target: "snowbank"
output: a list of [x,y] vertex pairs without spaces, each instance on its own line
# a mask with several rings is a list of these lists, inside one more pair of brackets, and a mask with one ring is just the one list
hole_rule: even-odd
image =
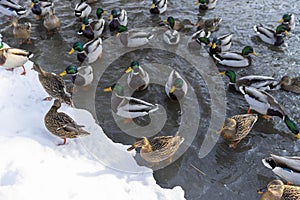
[[[56,146],[63,141],[54,136],[46,130],[43,120],[44,116],[51,106],[53,102],[42,101],[47,95],[38,81],[37,73],[31,69],[32,63],[28,62],[26,66],[27,73],[26,76],[21,76],[22,68],[17,68],[12,72],[0,69],[0,119],[1,123],[0,134],[0,199],[3,200],[49,200],[55,199],[59,200],[108,199],[147,199],[151,200],[156,199],[184,199],[184,193],[180,186],[172,189],[163,189],[157,185],[153,177],[152,173],[145,173],[137,174],[120,172],[103,165],[98,161],[84,148],[79,139],[71,140],[67,140],[67,145],[63,146]],[[92,117],[87,111],[70,108],[64,105],[60,110],[67,113],[72,116],[79,113],[82,119],[77,123],[86,125],[86,130],[92,133],[92,135],[101,135],[103,146],[114,145],[120,149],[126,150],[126,146],[119,144],[114,144],[106,137],[101,128],[94,121]],[[145,171],[146,167],[139,167],[129,153],[127,157],[123,158],[124,163],[119,163]],[[105,148],[103,154],[110,154]]]

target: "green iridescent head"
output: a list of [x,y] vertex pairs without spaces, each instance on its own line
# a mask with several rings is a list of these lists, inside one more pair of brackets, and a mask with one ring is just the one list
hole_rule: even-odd
[[83,51],[83,44],[81,42],[77,42],[73,44],[73,49],[80,52],[81,51]]
[[287,116],[285,116],[284,121],[287,126],[289,129],[290,130],[295,134],[298,139],[300,139],[299,130],[299,129],[296,123],[293,121]]
[[170,27],[173,29],[175,25],[175,19],[174,18],[170,16],[170,17],[167,18],[167,21]]
[[199,43],[205,43],[203,44],[210,45],[211,44],[210,39],[206,37],[200,37],[197,39],[201,42]]
[[209,0],[199,0],[197,1],[201,4],[208,4],[209,2]]
[[40,1],[38,0],[32,0],[32,3],[38,3]]
[[132,70],[137,71],[139,70],[139,62],[137,61],[133,61],[131,64],[131,66]]
[[225,75],[228,77],[229,77],[230,81],[230,83],[236,83],[236,73],[232,70],[227,70],[223,72],[221,72],[218,74]]
[[289,22],[291,20],[292,16],[292,14],[284,14],[282,18],[283,22]]
[[78,69],[77,66],[73,65],[69,65],[65,70],[67,73],[68,74],[77,74],[78,73]]
[[276,30],[276,34],[280,34],[285,33],[287,36],[288,34],[287,28],[289,28],[285,25],[281,24],[282,25],[277,26]]
[[256,53],[253,48],[254,47],[248,46],[247,46],[243,48],[242,53],[243,56],[246,56],[250,54],[256,55]]
[[82,21],[83,24],[88,25],[90,23],[88,18],[83,18]]
[[96,10],[96,14],[99,20],[102,16],[102,15],[104,12],[103,8],[99,8]]
[[111,16],[114,18],[117,18],[118,17],[118,13],[117,10],[113,9],[111,12]]
[[121,24],[118,28],[118,33],[120,33],[128,31],[127,27],[122,25]]

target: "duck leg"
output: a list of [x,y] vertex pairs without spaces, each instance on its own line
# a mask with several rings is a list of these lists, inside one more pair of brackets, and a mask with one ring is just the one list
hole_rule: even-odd
[[229,146],[230,148],[234,148],[235,149],[240,142],[241,140],[242,139],[235,141],[230,144]]
[[26,70],[24,66],[25,65],[22,65],[23,71],[21,74],[22,75],[26,75]]
[[5,69],[8,71],[14,71],[14,68],[8,68],[10,69]]
[[251,110],[250,107],[248,107],[247,114],[251,114]]
[[57,146],[65,145],[66,143],[66,138],[62,138],[64,139],[64,142],[60,144],[57,144]]

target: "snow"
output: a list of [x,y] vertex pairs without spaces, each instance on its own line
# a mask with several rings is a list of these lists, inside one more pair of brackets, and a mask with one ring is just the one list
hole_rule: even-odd
[[[55,199],[59,200],[108,199],[141,199],[146,200],[163,199],[184,199],[184,191],[178,186],[171,189],[164,189],[157,185],[151,170],[137,165],[132,155],[126,151],[127,146],[116,144],[106,137],[101,128],[94,121],[91,114],[86,111],[69,107],[63,104],[60,110],[76,118],[77,124],[85,124],[85,129],[92,135],[78,139],[67,139],[67,145],[57,146],[63,140],[48,132],[43,123],[44,116],[54,102],[42,101],[42,99],[48,96],[38,80],[37,73],[32,69],[32,64],[29,60],[25,65],[27,74],[21,77],[22,68],[17,68],[13,72],[0,69],[0,119],[1,123],[0,134],[0,200],[51,200]],[[122,168],[138,170],[142,173],[133,173],[115,170],[113,166],[103,165],[84,145],[88,137],[101,137],[101,154],[107,158],[114,158],[115,155],[110,155],[109,149],[112,145],[121,151],[122,162],[118,163]]]

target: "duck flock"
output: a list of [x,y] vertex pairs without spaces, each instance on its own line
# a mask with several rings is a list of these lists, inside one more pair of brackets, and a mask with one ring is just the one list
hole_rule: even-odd
[[[248,114],[240,114],[227,118],[224,124],[217,133],[230,142],[230,147],[236,148],[240,141],[248,135],[259,116],[269,119],[275,116],[281,118],[291,132],[295,135],[296,139],[300,139],[298,124],[286,114],[285,108],[269,93],[275,90],[284,90],[300,95],[300,77],[291,78],[288,74],[279,80],[269,76],[257,75],[250,75],[237,78],[236,69],[250,67],[252,59],[251,55],[257,55],[252,46],[246,46],[239,52],[230,51],[233,34],[229,33],[218,37],[212,37],[211,33],[218,30],[218,26],[223,19],[216,17],[207,20],[201,19],[194,24],[189,20],[178,20],[169,15],[167,19],[158,24],[164,29],[163,38],[166,45],[177,45],[180,41],[180,31],[187,26],[197,27],[197,31],[193,33],[187,45],[188,49],[199,48],[207,50],[208,54],[215,62],[217,67],[221,67],[219,74],[229,77],[229,86],[241,94],[249,105]],[[131,30],[127,28],[128,22],[126,10],[118,7],[111,11],[108,20],[105,16],[107,12],[104,8],[97,8],[95,13],[96,18],[92,18],[92,4],[98,0],[79,0],[74,9],[74,13],[80,24],[77,34],[88,39],[88,43],[75,42],[68,54],[72,54],[77,50],[77,59],[83,66],[70,65],[58,75],[54,73],[45,71],[38,63],[33,63],[33,68],[38,74],[39,79],[45,91],[50,95],[43,100],[50,100],[55,99],[52,106],[45,116],[44,120],[46,128],[55,135],[63,139],[66,145],[66,138],[75,138],[79,136],[86,136],[90,134],[66,114],[58,111],[62,103],[73,106],[72,96],[73,90],[68,92],[62,77],[71,73],[72,81],[75,85],[85,87],[93,82],[93,69],[89,64],[93,63],[102,58],[102,51],[105,46],[102,42],[105,38],[104,32],[109,30],[112,35],[116,35],[125,48],[138,47],[149,43],[154,36],[152,32]],[[132,119],[146,116],[158,110],[158,105],[154,104],[132,97],[124,96],[124,87],[128,87],[133,91],[146,91],[150,81],[149,73],[134,59],[130,66],[125,72],[128,73],[127,86],[116,83],[103,91],[113,91],[111,108],[115,114],[126,119]],[[14,37],[22,43],[31,44],[31,22],[18,23],[18,19],[23,17],[29,11],[38,20],[43,20],[43,24],[49,33],[54,34],[59,31],[61,21],[55,13],[55,5],[51,0],[32,0],[31,8],[26,8],[11,0],[0,0],[0,12],[8,17],[12,22]],[[151,138],[144,137],[132,145],[127,151],[139,148],[142,157],[149,163],[159,163],[165,161],[170,161],[184,139],[178,131],[174,136],[162,136]],[[261,42],[273,46],[280,46],[284,44],[286,35],[295,29],[295,17],[293,13],[285,13],[274,30],[262,24],[258,24],[253,27],[254,32]],[[277,175],[292,184],[300,186],[300,157],[292,156],[280,156],[272,154],[263,160],[263,164],[270,169]],[[3,69],[12,70],[18,67],[23,67],[22,75],[27,75],[24,65],[34,54],[26,50],[11,47],[3,41],[1,35],[0,50],[0,64]],[[288,185],[279,180],[274,180],[268,184],[266,188],[259,190],[262,195],[261,199],[300,199],[300,187]],[[175,101],[183,101],[187,93],[189,86],[179,72],[173,70],[166,81],[165,88],[166,96]],[[162,15],[166,12],[168,4],[167,0],[153,0],[149,5],[149,15]],[[196,3],[202,13],[215,7],[218,0],[198,0]],[[251,114],[251,110],[255,111],[258,114]]]

